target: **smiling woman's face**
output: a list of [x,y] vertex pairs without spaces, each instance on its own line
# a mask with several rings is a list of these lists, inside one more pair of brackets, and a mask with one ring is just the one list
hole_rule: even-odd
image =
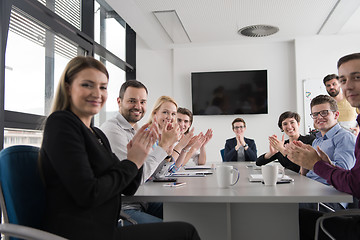
[[293,118],[287,118],[283,121],[282,122],[282,129],[286,135],[290,137],[297,136],[299,133],[299,129],[300,123],[295,120],[297,119]]
[[171,102],[164,102],[156,112],[155,111],[154,117],[156,117],[156,119],[161,130],[164,125],[165,124],[169,122],[174,122],[176,119],[177,112],[177,108],[175,104]]
[[77,115],[83,122],[90,122],[92,117],[96,114],[99,113],[106,101],[108,96],[107,90],[108,80],[106,75],[102,72],[96,69],[92,68],[88,68],[78,72],[70,85],[67,85],[67,89],[70,100],[70,107],[71,111]]

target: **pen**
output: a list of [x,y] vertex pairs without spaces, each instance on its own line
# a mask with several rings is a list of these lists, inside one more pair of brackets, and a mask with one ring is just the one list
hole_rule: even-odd
[[174,187],[181,186],[187,184],[184,182],[181,183],[175,182],[173,183],[164,184],[163,186],[170,187]]

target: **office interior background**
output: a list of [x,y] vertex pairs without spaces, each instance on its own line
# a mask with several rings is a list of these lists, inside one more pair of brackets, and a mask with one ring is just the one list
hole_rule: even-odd
[[[304,123],[307,106],[303,82],[311,82],[320,87],[324,76],[331,73],[337,73],[336,62],[343,55],[360,51],[360,2],[356,0],[326,0],[254,1],[238,0],[226,1],[158,0],[154,1],[138,0],[17,0],[1,0],[1,24],[0,126],[3,130],[0,134],[1,148],[16,144],[40,145],[41,141],[41,123],[49,111],[56,83],[67,61],[77,55],[92,55],[104,62],[110,72],[109,97],[105,109],[93,120],[97,126],[117,112],[116,98],[121,84],[127,79],[135,78],[145,84],[149,90],[148,111],[140,124],[146,123],[153,104],[160,95],[168,95],[174,97],[180,106],[191,109],[191,72],[254,70],[266,69],[268,74],[268,114],[201,116],[194,116],[194,125],[196,133],[212,127],[214,136],[207,146],[208,162],[221,162],[219,150],[224,147],[225,140],[233,136],[231,121],[238,116],[244,118],[247,124],[246,137],[255,139],[259,155],[268,150],[268,136],[281,133],[277,125],[278,116],[283,112],[289,110],[298,112],[301,116],[301,133],[306,135],[308,128]],[[185,32],[185,39],[174,40],[172,34],[166,31],[156,16],[156,12],[175,10]],[[256,24],[265,24],[278,27],[280,31],[270,36],[257,38],[238,35],[239,28]]]

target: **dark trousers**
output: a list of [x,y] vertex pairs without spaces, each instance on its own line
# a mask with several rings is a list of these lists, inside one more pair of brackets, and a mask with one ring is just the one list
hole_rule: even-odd
[[[324,226],[327,231],[336,239],[343,240],[360,240],[360,215],[355,217],[336,217],[324,220]],[[308,209],[299,209],[299,222],[300,236],[300,240],[314,240],[315,232],[316,220],[320,217],[325,213],[314,210]],[[331,239],[320,230],[319,233],[319,240],[327,240]]]
[[116,239],[128,240],[135,240],[139,239],[140,240],[144,239],[149,240],[199,240],[200,238],[194,226],[188,223],[182,222],[164,222],[162,223],[154,223],[134,225],[130,226],[126,226],[118,228],[118,235]]

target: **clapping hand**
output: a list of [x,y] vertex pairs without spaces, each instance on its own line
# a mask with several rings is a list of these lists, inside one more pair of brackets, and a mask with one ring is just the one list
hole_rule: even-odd
[[192,138],[193,138],[194,134],[194,128],[192,128],[187,134],[183,134],[179,142],[176,146],[176,148],[179,152],[180,151],[186,147],[189,143]]
[[206,138],[204,142],[201,147],[205,147],[206,144],[210,141],[213,136],[213,131],[212,129],[208,129],[206,133],[205,134],[205,138]]
[[282,135],[282,139],[281,141],[277,139],[277,135],[273,135],[269,137],[269,143],[271,146],[273,148],[278,151],[282,152],[283,153],[285,149],[284,144],[284,135]]
[[240,147],[240,146],[244,146],[246,144],[244,138],[245,137],[241,134],[242,135],[236,135],[237,145],[235,147],[236,152]]
[[331,162],[326,154],[319,148],[318,149],[319,153],[311,146],[303,143],[299,141],[294,141],[291,143],[286,145],[285,148],[285,152],[290,160],[296,164],[306,169],[311,170],[312,170],[315,163],[321,160],[331,163]]
[[185,148],[189,148],[189,144],[190,145],[193,140],[193,144],[190,147],[191,147],[193,152],[195,152],[202,147],[206,140],[206,136],[201,132],[200,134],[192,138],[187,147]]
[[[169,122],[163,125],[162,132],[159,144],[159,146],[163,148],[168,154],[169,156],[172,152],[173,146],[177,141],[180,135],[180,129],[179,125],[176,122],[174,123]],[[156,125],[158,124],[154,124],[152,125]]]
[[135,163],[139,169],[142,166],[151,148],[156,141],[158,139],[159,135],[156,128],[154,127],[150,127],[150,129],[147,129],[149,125],[147,124],[146,124],[140,128],[132,139],[127,145],[127,159]]

